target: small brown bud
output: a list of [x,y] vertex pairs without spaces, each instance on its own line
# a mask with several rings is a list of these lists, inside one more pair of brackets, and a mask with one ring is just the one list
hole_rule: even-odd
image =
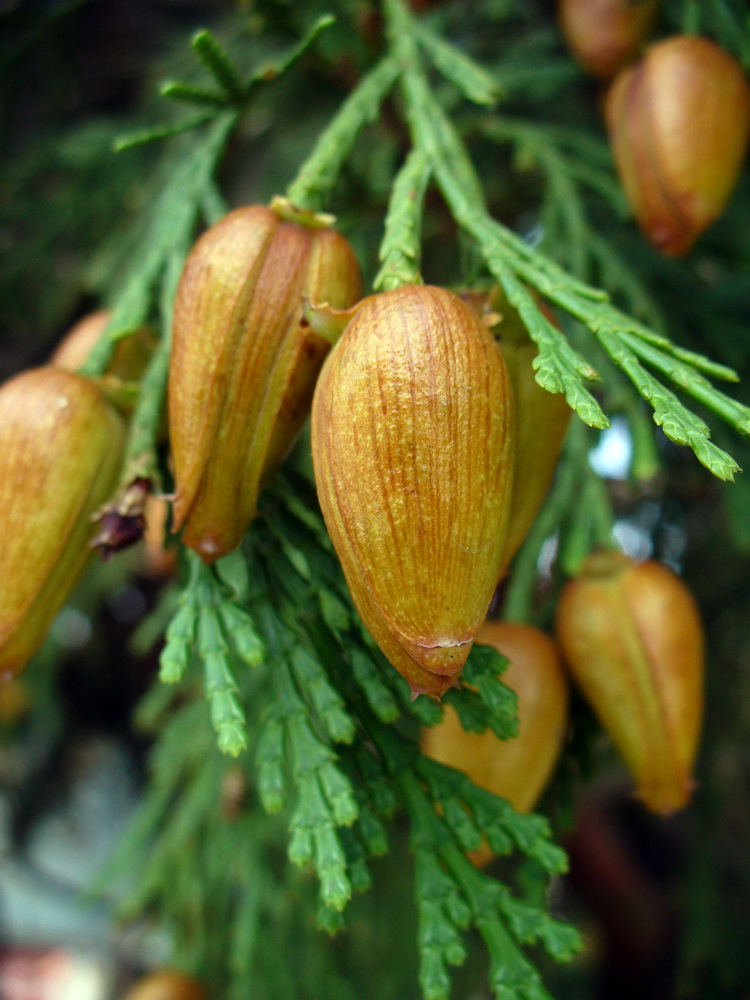
[[93,515],[93,520],[99,523],[99,530],[91,544],[98,549],[104,559],[138,542],[143,538],[146,527],[145,508],[153,486],[149,479],[137,478],[114,500],[105,505]]

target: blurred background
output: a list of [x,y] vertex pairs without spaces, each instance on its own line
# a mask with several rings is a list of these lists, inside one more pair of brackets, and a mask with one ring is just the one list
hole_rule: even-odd
[[[294,70],[259,94],[231,143],[218,180],[230,206],[267,199],[288,183],[318,132],[383,43],[378,10],[362,0],[238,3],[223,0],[0,0],[0,327],[0,377],[44,362],[67,329],[114,294],[133,241],[170,167],[198,133],[113,154],[112,143],[123,133],[178,118],[182,112],[157,96],[161,80],[200,76],[188,42],[197,27],[212,27],[242,66],[251,67],[292,41],[316,15],[331,8],[339,20]],[[707,713],[693,804],[669,821],[650,816],[630,794],[631,782],[583,706],[577,705],[573,738],[543,804],[571,858],[571,874],[549,889],[555,907],[586,934],[586,950],[568,967],[555,967],[538,957],[555,1000],[677,1000],[750,1000],[750,626],[750,490],[746,476],[728,488],[711,477],[689,454],[656,435],[661,472],[644,484],[631,480],[633,443],[627,422],[620,419],[598,441],[591,464],[607,482],[617,518],[617,540],[631,556],[661,558],[681,572],[701,605],[708,636]],[[138,864],[106,865],[148,793],[149,756],[157,736],[136,711],[157,673],[158,634],[174,608],[173,560],[157,546],[141,546],[94,568],[59,618],[44,652],[17,682],[0,687],[0,1000],[116,1000],[142,972],[174,963],[181,916],[164,906],[130,921],[127,902],[139,882]],[[637,291],[675,340],[735,367],[744,378],[735,395],[750,403],[750,173],[746,170],[729,209],[684,261],[667,261],[648,248],[630,219],[592,189],[587,193],[590,224],[626,260]],[[508,114],[586,130],[607,161],[600,86],[575,65],[563,46],[551,1],[424,2],[419,7],[504,81]],[[308,926],[305,943],[267,938],[280,963],[299,963],[307,978],[296,994],[305,1000],[341,995],[377,1000],[417,999],[416,923],[405,829],[391,854],[376,865],[376,886],[353,903],[347,932],[332,940]],[[406,143],[402,124],[388,110],[355,152],[332,206],[372,279],[390,178]],[[497,216],[567,264],[571,248],[544,241],[549,188],[541,162],[509,145],[493,145],[472,129],[471,112],[453,101]],[[477,264],[438,197],[430,196],[424,274],[433,283],[464,284]],[[219,1000],[232,971],[223,967],[220,928],[209,965],[200,969],[207,996]],[[478,955],[456,976],[455,998],[477,1000],[484,996],[482,960]],[[242,805],[242,780],[229,770],[223,780],[222,821],[231,824]],[[750,468],[750,448],[716,424],[715,439]],[[656,34],[677,30],[687,0],[665,4]],[[310,894],[302,874],[283,883],[291,899]],[[270,975],[247,1000],[273,994]],[[278,839],[278,870],[285,871],[283,830]],[[638,295],[616,293],[631,310]]]

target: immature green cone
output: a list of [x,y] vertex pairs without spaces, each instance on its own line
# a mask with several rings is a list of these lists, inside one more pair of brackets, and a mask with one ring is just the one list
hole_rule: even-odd
[[284,220],[272,208],[253,206],[235,210],[201,236],[188,258],[176,295],[169,386],[170,435],[175,472],[174,529],[184,528],[183,541],[209,563],[237,547],[256,512],[259,491],[286,456],[307,417],[317,376],[332,340],[313,330],[303,317],[304,299],[345,310],[361,295],[360,271],[348,242],[333,230]]
[[698,236],[722,213],[735,187],[750,136],[750,88],[741,67],[724,49],[701,37],[677,36],[652,46],[638,65],[623,71],[613,84],[607,99],[606,117],[618,173],[637,220],[648,240],[666,256],[681,256],[687,253]]
[[693,787],[692,769],[699,738],[703,708],[703,629],[694,599],[680,579],[662,564],[650,561],[637,564],[621,553],[606,551],[589,556],[578,577],[566,585],[557,608],[556,627],[559,644],[573,676],[636,779],[638,795],[652,812],[668,814],[686,805]]
[[25,372],[0,387],[0,514],[4,528],[0,534],[0,675],[17,674],[40,647],[53,620],[92,557],[90,543],[96,530],[91,516],[110,495],[119,474],[125,439],[124,423],[93,383],[78,375],[50,366]]
[[395,668],[408,680],[413,694],[427,693],[438,698],[456,681],[487,612],[500,573],[512,487],[513,439],[513,402],[505,364],[492,336],[460,298],[445,290],[427,286],[406,286],[364,300],[324,367],[313,402],[312,445],[319,500],[354,601],[367,628]]

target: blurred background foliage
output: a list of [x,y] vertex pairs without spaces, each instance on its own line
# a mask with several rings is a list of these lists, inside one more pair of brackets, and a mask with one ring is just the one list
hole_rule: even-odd
[[[335,109],[381,50],[383,25],[377,7],[362,0],[233,3],[227,0],[3,0],[0,4],[0,300],[0,376],[43,361],[71,323],[113,296],[149,207],[173,167],[202,132],[112,153],[114,139],[133,130],[186,118],[186,110],[157,96],[164,78],[205,83],[187,42],[198,27],[211,27],[241,67],[252,68],[295,42],[318,15],[332,11],[338,20],[290,72],[258,91],[230,142],[217,179],[228,205],[262,201],[283,190]],[[658,432],[659,473],[644,483],[629,479],[627,470],[605,469],[620,542],[635,555],[661,557],[679,568],[701,604],[708,632],[707,717],[694,806],[671,821],[654,820],[627,796],[627,780],[578,705],[575,734],[546,803],[572,858],[572,874],[553,891],[587,936],[588,948],[570,967],[553,967],[537,955],[553,997],[736,1000],[750,996],[750,951],[746,946],[750,874],[750,477],[723,485]],[[647,246],[632,221],[614,175],[601,116],[601,88],[570,59],[557,28],[552,0],[421,1],[434,26],[489,69],[503,86],[502,120],[466,104],[447,83],[434,80],[465,138],[484,182],[493,214],[579,276],[608,289],[620,306],[668,333],[675,341],[734,367],[743,376],[735,397],[750,404],[750,172],[746,169],[729,208],[684,261],[667,260]],[[189,969],[200,950],[203,974],[226,996],[242,962],[243,940],[229,948],[220,931],[226,907],[236,903],[226,852],[240,841],[262,858],[265,880],[245,931],[261,919],[265,937],[256,968],[256,996],[392,1000],[418,996],[414,906],[405,829],[375,868],[376,886],[353,902],[346,933],[331,941],[313,928],[315,885],[285,861],[283,822],[229,805],[189,835],[208,886],[211,911],[195,914],[197,936],[212,929],[199,945],[184,928],[194,872],[173,872],[175,912],[161,912],[165,927],[182,925],[180,961]],[[59,806],[75,777],[76,747],[93,733],[114,737],[126,748],[135,786],[142,786],[152,731],[161,725],[157,690],[132,722],[133,710],[154,676],[155,655],[127,647],[140,620],[163,599],[163,584],[145,571],[137,552],[97,568],[80,589],[69,621],[58,628],[37,668],[24,677],[30,703],[1,730],[3,781],[13,807],[9,851],[23,857],[36,822]],[[372,281],[392,175],[408,143],[403,125],[387,102],[383,117],[363,134],[330,203]],[[483,274],[475,249],[463,238],[438,194],[427,197],[423,273],[434,284],[462,285]],[[210,762],[209,797],[236,780],[238,767],[218,755],[204,715],[192,731],[190,753]],[[743,16],[743,4],[704,0],[704,30],[737,55],[743,54],[727,15]],[[455,997],[483,997],[483,957],[475,948],[470,963],[456,975]],[[671,0],[664,7],[657,35],[679,31],[694,0]],[[709,416],[714,438],[750,469],[750,447]],[[36,756],[18,764],[17,746],[36,747]],[[599,771],[596,784],[581,783],[594,761]]]

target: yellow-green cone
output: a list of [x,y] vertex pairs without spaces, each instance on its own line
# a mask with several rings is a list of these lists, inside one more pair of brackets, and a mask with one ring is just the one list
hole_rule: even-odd
[[113,491],[120,469],[125,437],[124,423],[93,383],[78,375],[51,366],[25,372],[0,387],[0,514],[4,526],[0,538],[0,675],[12,675],[20,671],[42,644],[53,620],[92,557],[91,541],[96,529],[91,516]]
[[176,484],[174,503],[175,529],[184,528],[183,541],[209,563],[237,547],[256,512],[258,496],[265,481],[283,460],[308,416],[315,380],[332,341],[311,328],[303,316],[304,300],[343,309],[352,305],[362,292],[358,265],[347,241],[333,230],[282,220],[276,211],[258,205],[233,211],[201,237],[188,258],[176,295],[169,386],[170,433]]
[[323,369],[313,404],[312,443],[318,494],[326,522],[360,616],[389,660],[408,681],[414,695],[425,692],[437,698],[456,682],[489,606],[500,572],[512,492],[513,404],[505,364],[492,336],[458,295],[431,286],[406,286],[364,300]]

